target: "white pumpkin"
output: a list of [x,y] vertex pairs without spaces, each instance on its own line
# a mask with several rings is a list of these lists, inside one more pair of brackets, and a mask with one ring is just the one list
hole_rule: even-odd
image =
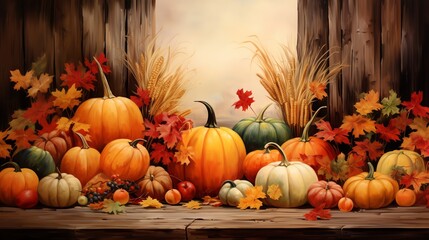
[[81,195],[82,187],[80,182],[77,178],[70,174],[56,172],[58,173],[52,173],[45,177],[41,179],[39,183],[38,190],[39,201],[44,205],[49,207],[62,208],[69,207],[73,205],[77,202],[79,196]]
[[239,204],[240,198],[244,198],[246,194],[246,190],[254,186],[253,185],[252,183],[246,180],[236,180],[232,181],[230,180],[226,180],[223,184],[219,192],[219,198],[222,203],[222,204],[230,206],[236,206]]

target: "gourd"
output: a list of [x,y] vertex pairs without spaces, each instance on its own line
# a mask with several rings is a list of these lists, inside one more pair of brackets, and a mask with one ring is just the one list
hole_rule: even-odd
[[389,205],[395,198],[396,193],[399,189],[397,181],[387,175],[378,172],[374,172],[374,168],[372,164],[368,161],[369,172],[363,172],[357,175],[351,177],[346,180],[343,186],[344,194],[348,197],[353,200],[355,206],[360,208],[369,209],[375,209],[385,207]]
[[[311,118],[304,128],[301,138],[298,137],[290,139],[285,142],[281,145],[288,159],[293,160],[297,160],[301,161],[301,155],[312,156],[316,156],[329,157],[330,160],[334,159],[337,155],[336,150],[327,142],[323,140],[316,137],[309,137],[309,133],[310,127],[320,110],[326,108],[326,106],[323,106],[316,110],[316,111]],[[312,166],[317,173],[320,166],[317,164]],[[319,176],[320,179],[324,176]]]
[[411,174],[414,171],[421,172],[425,170],[425,162],[421,155],[413,151],[409,150],[393,150],[383,154],[379,160],[377,165],[376,172],[382,173],[390,176],[395,167],[403,167],[407,174]]
[[67,151],[62,159],[60,168],[61,172],[65,172],[73,175],[80,180],[82,186],[85,186],[87,182],[100,172],[100,154],[97,149],[89,147],[88,143],[85,139],[81,134],[76,132],[82,143],[82,147],[78,146],[72,148]]
[[73,205],[77,202],[78,198],[81,194],[82,188],[80,181],[77,178],[70,174],[65,173],[57,172],[49,174],[49,175],[41,179],[39,183],[38,190],[39,201],[44,205],[50,207],[58,208],[62,208],[69,207]]
[[[262,186],[264,190],[261,190],[267,194],[267,198],[263,199],[264,203],[269,206],[289,208],[287,207],[298,207],[304,205],[307,201],[307,192],[310,185],[318,181],[317,175],[314,170],[308,165],[299,161],[289,161],[281,147],[277,143],[272,142],[265,144],[265,148],[273,147],[280,151],[282,156],[282,161],[273,162],[261,168],[257,174],[255,182],[255,186]],[[279,186],[281,193],[280,199],[275,200],[270,198],[267,192],[270,185],[275,185]]]
[[281,144],[292,137],[292,132],[288,125],[283,121],[278,119],[270,118],[264,118],[264,114],[267,109],[271,104],[265,107],[259,114],[256,118],[252,117],[243,119],[234,125],[232,129],[239,134],[242,139],[244,143],[246,148],[246,152],[249,153],[255,150],[259,150],[263,149],[264,145],[269,142],[275,142]]
[[172,179],[168,173],[163,167],[150,165],[143,179],[138,182],[140,194],[138,194],[146,197],[149,196],[155,199],[162,201],[164,200],[165,194],[168,190],[172,189]]
[[111,91],[106,78],[99,63],[95,57],[94,59],[98,66],[104,90],[104,96],[101,98],[91,98],[83,102],[77,109],[72,119],[72,120],[88,124],[90,125],[89,132],[91,139],[90,146],[96,149],[101,152],[105,145],[113,140],[122,138],[133,139],[139,138],[143,135],[144,127],[144,123],[141,111],[135,103],[128,98],[114,96]]
[[352,200],[349,198],[345,196],[341,198],[340,199],[338,202],[338,207],[341,212],[349,212],[354,208],[354,204]]
[[255,183],[255,179],[258,172],[261,168],[272,162],[280,161],[281,159],[281,155],[279,151],[275,150],[271,150],[267,148],[268,149],[259,150],[255,150],[247,154],[244,160],[243,165],[243,169],[244,175],[248,181],[249,180],[253,185]]
[[13,161],[17,163],[20,167],[25,168],[29,168],[33,170],[37,175],[39,179],[40,179],[54,172],[55,172],[55,163],[50,153],[40,148],[35,146],[31,146],[30,148],[23,149],[13,156]]
[[72,140],[68,134],[64,131],[60,130],[54,130],[48,133],[44,133],[36,139],[33,145],[42,149],[50,153],[56,165],[58,167],[61,162],[62,158],[69,148],[70,149],[72,146]]
[[7,165],[11,165],[13,167],[7,167],[0,171],[0,203],[1,203],[7,206],[16,206],[15,200],[18,194],[27,189],[37,191],[39,180],[36,173],[32,170],[28,168],[21,168],[17,163],[13,162],[7,162],[0,167],[3,167]]
[[101,153],[100,158],[100,168],[103,173],[108,176],[117,175],[122,179],[130,180],[135,181],[143,177],[147,171],[149,167],[150,161],[149,153],[145,147],[138,142],[145,140],[141,139],[136,139],[132,141],[129,139],[117,139],[108,143],[104,148]]
[[337,206],[339,200],[343,197],[344,193],[342,187],[336,183],[332,181],[319,180],[318,182],[314,183],[309,187],[308,192],[308,201],[313,207],[317,207],[324,203],[324,208],[333,208]]
[[223,181],[230,179],[241,179],[243,176],[242,164],[246,154],[245,146],[240,136],[230,128],[217,126],[215,113],[212,107],[207,102],[201,101],[197,101],[204,104],[207,109],[208,113],[207,123],[203,126],[195,127],[182,133],[182,142],[185,146],[193,149],[194,154],[191,162],[186,167],[178,163],[171,163],[168,167],[168,172],[179,179],[192,182],[196,188],[196,197],[200,198],[207,195],[212,196],[216,196],[221,188]]
[[225,180],[220,190],[218,195],[221,202],[225,205],[232,206],[236,206],[239,204],[240,198],[242,198],[246,196],[246,190],[254,186],[251,182],[244,180],[235,180],[233,181],[229,180]]

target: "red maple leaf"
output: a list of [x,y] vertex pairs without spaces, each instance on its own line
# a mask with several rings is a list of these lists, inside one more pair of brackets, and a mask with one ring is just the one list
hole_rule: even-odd
[[138,86],[137,91],[135,96],[130,96],[130,99],[140,108],[144,106],[145,106],[149,105],[150,101],[149,92],[148,90],[145,90]]
[[[107,74],[111,72],[110,66],[106,65],[105,62],[106,64],[108,60],[105,56],[104,53],[99,53],[101,54],[97,57],[96,58],[97,60],[100,64],[104,73]],[[97,63],[93,60],[89,61],[88,59],[85,59],[85,65],[93,75],[97,74],[99,72],[98,69]]]
[[402,105],[406,107],[407,110],[412,112],[416,117],[429,117],[429,107],[425,107],[421,105],[421,103],[423,99],[423,92],[421,91],[416,92],[418,93],[414,92],[411,95],[411,101],[404,101],[403,100]]
[[251,105],[254,101],[253,97],[249,97],[252,95],[252,91],[245,91],[244,93],[243,89],[239,89],[236,93],[238,95],[239,99],[237,102],[233,103],[233,106],[235,106],[235,109],[239,109],[241,106],[242,110],[242,111],[246,111]]
[[403,175],[400,181],[400,184],[402,184],[407,188],[411,186],[413,186],[414,191],[419,192],[422,185],[422,184],[426,184],[429,183],[429,172],[425,171],[421,172],[417,172],[416,170],[411,173],[412,174],[407,174]]
[[72,63],[65,63],[65,68],[66,74],[61,74],[60,79],[63,80],[61,86],[66,86],[70,88],[74,83],[76,88],[83,88],[87,90],[94,90],[94,83],[96,79],[95,75],[90,72],[92,71],[85,71],[85,68],[80,63],[76,68],[74,64]]
[[29,148],[33,145],[31,143],[37,139],[38,137],[34,132],[34,130],[29,128],[25,130],[24,129],[14,130],[9,134],[8,139],[13,140],[15,140],[15,144],[18,148],[19,149],[25,148]]
[[50,124],[46,119],[40,119],[43,121],[39,121],[39,125],[40,124],[42,128],[38,131],[39,136],[40,135],[44,133],[48,133],[51,132],[56,129],[58,124],[57,124],[56,120],[51,120]]
[[39,96],[35,102],[32,102],[31,107],[27,109],[23,115],[23,117],[27,118],[28,119],[34,123],[38,122],[40,123],[46,121],[47,116],[50,114],[54,113],[55,111],[53,107],[53,103],[52,98],[47,99],[43,96]]
[[370,160],[376,161],[375,160],[380,157],[384,154],[383,144],[379,143],[381,142],[375,141],[371,142],[368,138],[363,141],[357,141],[356,140],[355,145],[352,150],[362,156],[368,156]]
[[315,221],[319,219],[331,219],[332,217],[332,215],[330,213],[330,209],[324,209],[325,203],[323,203],[321,204],[310,211],[309,212],[304,214],[305,219],[309,221]]
[[349,178],[363,172],[362,168],[365,164],[366,155],[364,156],[360,155],[355,152],[350,152],[348,155],[347,161],[348,167],[348,176]]
[[159,133],[156,129],[156,125],[151,122],[147,119],[145,119],[144,122],[145,126],[145,130],[144,135],[153,138],[157,138],[159,137]]
[[412,121],[408,116],[408,112],[404,110],[400,112],[400,113],[397,117],[390,119],[389,124],[390,125],[396,126],[401,132],[404,132],[406,129],[408,125],[412,123]]
[[321,120],[320,121],[316,123],[316,126],[319,131],[315,134],[315,136],[322,139],[326,141],[333,141],[339,144],[343,143],[346,144],[350,144],[350,140],[348,138],[348,132],[346,129],[338,128],[332,129],[331,125],[328,121]]
[[152,143],[151,148],[152,146],[151,158],[152,156],[153,161],[155,164],[161,162],[165,165],[167,165],[173,160],[174,156],[173,152],[169,151],[166,146],[166,145],[158,143]]
[[400,130],[394,125],[390,124],[387,127],[382,124],[375,124],[376,128],[376,132],[378,133],[380,138],[384,140],[386,142],[395,141],[399,141]]

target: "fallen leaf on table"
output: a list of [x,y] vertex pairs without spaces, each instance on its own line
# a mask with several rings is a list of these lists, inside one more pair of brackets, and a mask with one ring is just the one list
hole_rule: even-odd
[[182,205],[185,207],[191,209],[200,209],[201,207],[200,202],[192,200],[187,203]]
[[149,196],[150,197],[148,197],[144,200],[141,201],[140,204],[143,208],[151,207],[154,208],[159,208],[163,207],[163,204],[161,203],[156,199],[154,199]]
[[125,212],[125,206],[121,205],[120,203],[116,201],[116,202],[110,199],[104,199],[103,203],[103,207],[102,211],[111,214],[116,214]]

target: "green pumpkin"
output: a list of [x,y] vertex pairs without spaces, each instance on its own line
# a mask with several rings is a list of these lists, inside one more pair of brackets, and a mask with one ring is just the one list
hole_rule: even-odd
[[243,141],[245,145],[247,153],[257,150],[264,149],[264,145],[269,142],[273,142],[281,144],[292,137],[292,132],[289,126],[283,121],[278,119],[270,118],[264,118],[263,116],[265,112],[271,104],[265,107],[259,114],[256,118],[254,117],[246,118],[241,120],[232,128],[235,132],[239,134]]
[[55,172],[55,163],[50,153],[38,147],[33,146],[31,147],[20,151],[13,157],[13,161],[17,163],[22,168],[28,168],[33,170],[37,175],[40,179],[54,172]]

